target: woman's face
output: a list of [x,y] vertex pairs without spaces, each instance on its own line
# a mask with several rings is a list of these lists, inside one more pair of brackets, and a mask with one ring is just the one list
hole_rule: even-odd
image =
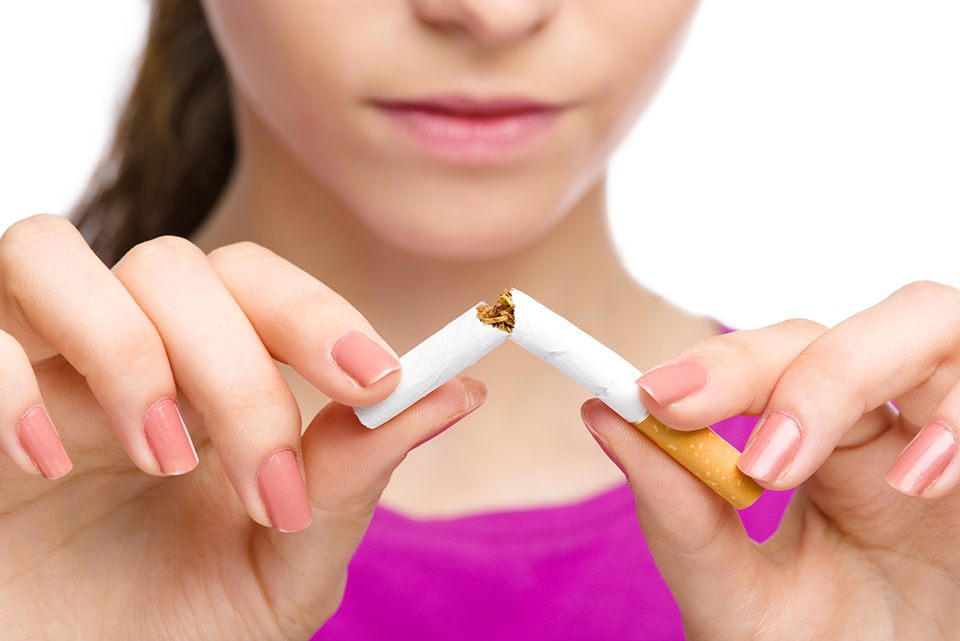
[[383,239],[408,250],[437,257],[479,258],[518,249],[547,232],[603,175],[608,157],[649,101],[671,62],[698,0],[242,0],[203,0],[208,19],[231,73],[235,96],[325,189]]

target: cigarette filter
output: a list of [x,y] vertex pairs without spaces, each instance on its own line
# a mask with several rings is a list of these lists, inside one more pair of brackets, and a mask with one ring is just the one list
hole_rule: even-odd
[[583,386],[626,420],[634,425],[663,450],[738,509],[749,507],[764,490],[753,479],[742,473],[736,465],[740,452],[709,428],[693,431],[679,431],[665,426],[650,414],[640,402],[636,382],[642,373],[616,353],[557,314],[518,290],[511,290],[514,306],[515,326],[509,338]]
[[482,357],[508,338],[554,367],[581,385],[642,432],[662,449],[738,509],[749,507],[764,491],[753,479],[742,473],[736,464],[741,453],[709,428],[693,431],[674,430],[657,421],[640,403],[636,381],[642,373],[620,356],[565,319],[518,290],[509,290],[493,305],[481,304],[465,313],[402,357],[403,376],[397,388],[384,402],[355,410],[362,423],[371,428],[379,426]]

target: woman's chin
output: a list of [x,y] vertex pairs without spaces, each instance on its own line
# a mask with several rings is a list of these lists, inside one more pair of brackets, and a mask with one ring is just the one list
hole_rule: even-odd
[[426,259],[465,262],[491,260],[521,251],[535,243],[546,233],[545,229],[530,230],[507,227],[502,229],[479,228],[466,223],[458,227],[450,229],[428,229],[418,228],[371,226],[374,234],[387,244],[405,252]]

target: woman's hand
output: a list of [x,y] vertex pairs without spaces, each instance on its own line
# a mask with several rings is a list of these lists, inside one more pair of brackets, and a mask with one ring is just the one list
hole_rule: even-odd
[[657,562],[679,605],[690,640],[785,639],[935,639],[955,636],[960,626],[960,459],[957,455],[960,420],[960,292],[934,283],[915,283],[830,330],[806,321],[792,321],[762,329],[723,335],[697,345],[640,379],[642,401],[659,420],[678,429],[695,429],[739,413],[763,416],[738,465],[766,487],[777,490],[799,487],[776,535],[760,546],[750,541],[733,509],[602,404],[590,401],[583,409],[586,424],[626,472],[635,495],[640,522]]
[[[0,495],[0,638],[255,639],[308,637],[338,607],[347,566],[390,475],[408,451],[484,400],[486,388],[471,378],[452,380],[386,426],[374,431],[362,427],[348,406],[374,403],[389,394],[400,379],[399,362],[360,314],[319,282],[261,247],[245,244],[220,249],[207,256],[183,239],[163,238],[138,246],[110,271],[92,253],[71,224],[54,216],[38,216],[13,226],[0,240],[0,399]],[[332,400],[301,437],[300,410],[273,359],[288,364]]]

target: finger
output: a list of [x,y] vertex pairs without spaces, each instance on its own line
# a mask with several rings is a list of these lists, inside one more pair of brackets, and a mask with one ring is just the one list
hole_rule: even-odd
[[[284,529],[300,529],[309,525],[309,507],[306,501],[300,463],[301,418],[295,398],[248,320],[219,278],[202,251],[184,239],[167,237],[145,242],[129,252],[113,269],[116,275],[151,320],[163,338],[177,384],[186,399],[202,418],[206,431],[245,510],[256,522]],[[292,501],[299,501],[299,520],[272,523],[263,495],[271,487],[286,487]]]
[[949,287],[921,284],[901,290],[877,306],[845,321],[830,331],[809,322],[793,321],[755,331],[734,333],[703,342],[684,352],[676,361],[639,379],[643,401],[662,422],[679,429],[692,429],[738,413],[766,415],[740,460],[740,468],[769,488],[784,489],[798,485],[817,469],[836,446],[861,444],[884,432],[892,423],[886,402],[896,397],[908,421],[929,417],[935,406],[930,400],[943,398],[946,386],[956,380],[958,330],[957,305]]
[[808,345],[826,330],[821,325],[803,320],[793,320],[760,329],[735,332],[711,338],[684,351],[668,364],[651,370],[638,380],[643,405],[666,425],[679,430],[699,429],[738,414],[759,415],[766,406],[777,382],[785,369]]
[[39,474],[48,479],[57,479],[69,473],[73,466],[45,409],[32,367],[20,344],[7,334],[0,332],[0,396],[5,400],[0,405],[0,449],[19,469],[32,474]]
[[[679,466],[663,451],[602,403],[594,399],[584,404],[581,417],[601,446],[624,471],[635,497],[639,522],[652,554],[684,617],[684,628],[691,638],[700,638],[696,633],[727,629],[735,632],[725,638],[747,638],[749,632],[744,628],[742,637],[736,634],[737,626],[755,620],[751,613],[758,605],[754,597],[765,563],[744,529],[735,509],[718,495]],[[715,638],[711,633],[702,638]]]
[[940,498],[955,490],[960,484],[960,459],[957,455],[960,436],[957,427],[960,423],[960,384],[956,384],[935,411],[933,417],[909,444],[887,473],[886,478],[890,485],[904,494],[932,499]]
[[210,261],[274,358],[290,365],[308,381],[333,400],[352,406],[369,405],[385,398],[396,386],[400,378],[400,361],[361,315],[341,297],[305,272],[266,249],[251,243],[242,243],[218,249],[210,254]]
[[[146,472],[158,475],[183,473],[196,466],[196,456],[176,405],[176,388],[159,333],[121,284],[89,248],[72,224],[57,216],[37,216],[15,224],[3,237],[0,248],[0,278],[4,287],[0,324],[23,346],[31,362],[37,364],[60,354],[85,378],[133,462]],[[66,439],[91,439],[91,434],[69,434]]]
[[875,412],[892,399],[904,396],[900,405],[903,421],[924,423],[957,380],[960,347],[960,296],[941,286],[920,284],[904,288],[874,307],[851,317],[813,342],[785,369],[766,407],[765,416],[740,461],[741,470],[772,488],[796,487],[816,471],[856,424],[858,429],[857,442],[863,442],[863,425],[857,425],[863,415]]
[[[332,613],[323,610],[338,602],[343,583],[332,579],[344,576],[346,567],[366,529],[376,504],[393,471],[411,449],[433,437],[478,407],[487,398],[485,385],[473,378],[462,376],[448,382],[378,429],[370,431],[361,424],[350,407],[333,402],[317,415],[304,435],[303,451],[314,522],[309,529],[291,535],[266,530],[258,534],[253,547],[257,572],[273,603],[298,608],[289,614],[302,623],[303,595],[312,595],[318,607],[309,610],[317,619],[305,626],[316,625]],[[317,593],[318,584],[333,592]]]

